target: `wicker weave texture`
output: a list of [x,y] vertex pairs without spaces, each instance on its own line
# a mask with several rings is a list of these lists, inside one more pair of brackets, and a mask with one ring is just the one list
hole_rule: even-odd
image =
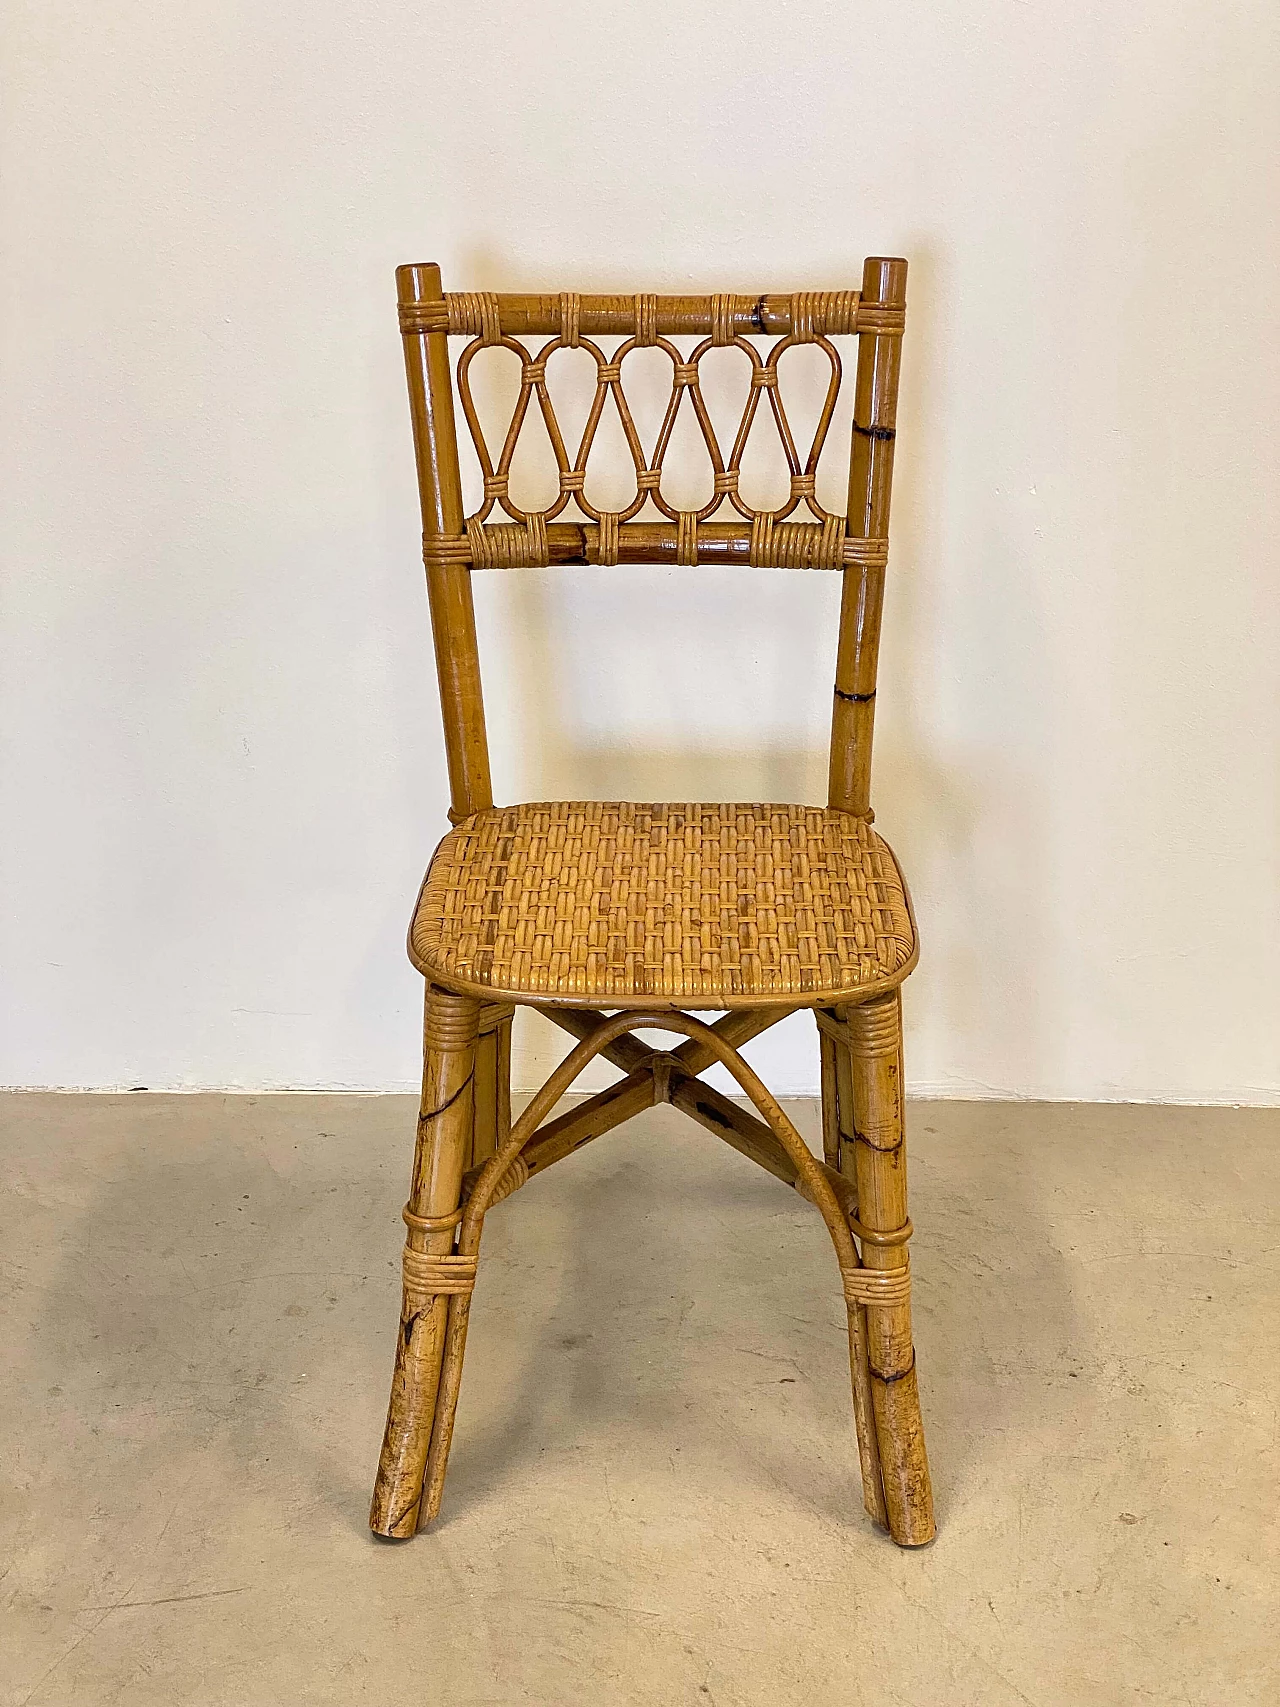
[[834,1001],[898,982],[915,961],[915,932],[901,873],[889,846],[863,821],[839,812],[795,805],[556,802],[484,810],[465,820],[440,843],[423,887],[409,937],[413,958],[423,974],[455,988],[623,1006],[657,999],[692,1007],[720,1008],[764,1000]]

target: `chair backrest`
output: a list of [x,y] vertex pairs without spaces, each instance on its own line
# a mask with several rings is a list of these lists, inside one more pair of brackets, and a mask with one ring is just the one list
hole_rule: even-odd
[[[436,264],[406,265],[396,271],[423,516],[423,542],[455,822],[493,804],[470,581],[472,570],[572,563],[720,563],[839,570],[843,577],[830,753],[829,805],[869,819],[870,766],[907,265],[902,259],[874,258],[865,261],[861,290],[708,296],[444,293]],[[816,480],[844,374],[834,339],[858,337],[847,512],[829,512],[818,502]],[[810,446],[803,456],[796,445],[779,387],[779,356],[797,344],[815,344],[830,361],[830,378]],[[662,493],[664,457],[686,395],[710,457],[714,489],[700,510],[676,510]],[[610,393],[635,467],[636,497],[618,512],[594,507],[585,490],[587,464]],[[729,345],[747,352],[752,368],[746,403],[727,457],[716,435],[699,382],[699,364],[707,351]],[[486,442],[469,380],[477,352],[496,345],[512,350],[521,361],[521,384],[509,427],[497,452]],[[623,366],[633,350],[658,346],[672,361],[672,393],[651,454],[645,453],[623,388]],[[595,394],[580,442],[570,460],[547,383],[547,359],[562,348],[585,350],[597,363]],[[787,501],[771,511],[751,507],[739,491],[743,457],[764,393],[790,475]],[[522,510],[510,497],[510,469],[520,433],[535,398],[556,459],[559,492],[546,509]],[[454,381],[483,476],[483,500],[474,514],[465,516],[454,406]],[[452,371],[449,336],[467,339]],[[765,359],[750,339],[777,338]],[[595,339],[623,340],[608,355]],[[670,340],[699,340],[687,354]],[[521,340],[548,339],[536,352]]]

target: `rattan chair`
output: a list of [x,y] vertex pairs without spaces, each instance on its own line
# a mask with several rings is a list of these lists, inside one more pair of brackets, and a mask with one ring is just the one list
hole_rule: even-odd
[[[550,1166],[635,1113],[670,1102],[815,1204],[834,1246],[847,1308],[855,1418],[866,1511],[903,1546],[929,1542],[934,1524],[912,1346],[904,1138],[900,986],[918,958],[911,902],[893,853],[871,827],[870,762],[907,264],[899,259],[868,259],[859,291],[700,296],[444,293],[436,265],[402,266],[396,275],[424,524],[424,551],[452,796],[451,828],[433,856],[410,925],[410,958],[426,980],[423,1085],[403,1256],[403,1303],[389,1412],[369,1522],[376,1535],[406,1539],[440,1511],[484,1219],[493,1206]],[[843,581],[835,680],[828,806],[565,802],[493,805],[470,578],[479,569],[630,563],[725,564],[840,571]],[[818,1161],[737,1048],[799,1008],[814,1011],[820,1046],[824,1157]],[[514,1124],[510,1116],[510,1025],[516,1004],[534,1007],[579,1041]],[[814,482],[842,378],[837,339],[858,337],[847,519],[820,507]],[[617,513],[594,509],[584,488],[587,459],[611,393],[636,467],[636,499]],[[807,342],[830,360],[831,380],[808,454],[797,450],[779,390],[779,355]],[[482,430],[468,375],[474,356],[499,343],[522,361],[519,399],[496,462]],[[692,408],[712,461],[715,488],[702,510],[676,510],[663,494],[663,461],[680,408]],[[704,353],[730,344],[750,357],[751,385],[730,454],[722,454],[698,379]],[[520,511],[509,494],[511,457],[533,402],[544,419],[560,472],[557,499],[541,513]],[[580,446],[570,460],[547,386],[547,361],[564,348],[585,350],[597,363],[597,385]],[[623,388],[628,354],[655,345],[672,361],[672,394],[652,455],[645,455]],[[790,499],[772,513],[751,509],[738,489],[743,452],[754,425],[772,416],[790,468]],[[622,1080],[564,1115],[547,1118],[583,1068],[599,1054],[623,1069]],[[465,517],[454,409],[454,386],[483,471],[483,503]],[[758,1111],[753,1116],[697,1076],[719,1060]],[[641,1026],[683,1036],[673,1051],[653,1050],[632,1034]],[[453,373],[448,338],[466,338]],[[712,1010],[724,1016],[709,1026],[687,1010]]]

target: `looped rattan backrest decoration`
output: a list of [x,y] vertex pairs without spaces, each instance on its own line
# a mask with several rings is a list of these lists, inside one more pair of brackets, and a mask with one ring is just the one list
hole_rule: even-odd
[[[901,258],[871,257],[863,264],[861,289],[761,295],[617,295],[446,293],[436,264],[409,265],[397,270],[397,290],[422,503],[423,541],[455,824],[493,803],[471,582],[474,570],[561,564],[716,564],[843,571],[833,702],[828,798],[831,808],[870,819],[870,770],[907,272]],[[818,494],[818,472],[845,374],[835,340],[854,336],[859,344],[847,378],[853,397],[846,515],[825,507]],[[502,348],[516,355],[521,383],[500,445],[487,442],[472,392],[471,369],[481,351]],[[587,494],[587,469],[607,407],[615,412],[634,472],[635,492],[619,509],[605,510]],[[825,393],[809,443],[797,442],[779,380],[782,356],[796,346],[808,346],[827,363]],[[523,509],[511,498],[511,468],[523,428],[535,412],[545,428],[556,470],[556,493],[542,509]],[[701,383],[700,366],[709,351],[729,348],[747,357],[751,380],[736,428],[718,433]],[[567,445],[548,384],[548,365],[569,349],[594,362],[594,387],[578,441]],[[669,362],[671,384],[651,448],[647,453],[625,392],[628,363],[637,349]],[[677,506],[663,474],[678,426],[685,435],[691,417],[710,461],[711,493],[697,509]],[[787,496],[772,509],[752,505],[742,492],[744,456],[754,431],[775,433],[788,473]],[[455,393],[478,459],[482,484],[476,509],[466,515],[459,457]]]
[[[756,297],[722,294],[709,297],[583,297],[576,293],[517,298],[482,292],[453,292],[434,302],[401,303],[401,327],[406,333],[443,332],[468,339],[456,361],[456,392],[484,481],[480,506],[465,522],[465,536],[433,535],[427,555],[482,568],[528,567],[575,559],[607,564],[651,556],[690,566],[708,557],[708,522],[737,524],[712,530],[752,566],[828,569],[883,562],[885,547],[881,538],[847,538],[844,516],[824,507],[817,495],[818,464],[828,440],[844,373],[834,338],[868,331],[900,333],[902,312],[862,302],[857,290]],[[520,361],[520,387],[501,445],[488,442],[472,390],[472,365],[482,350],[505,348]],[[634,469],[635,495],[616,512],[599,508],[586,493],[588,465],[606,409],[613,406]],[[820,350],[829,365],[824,395],[809,443],[797,443],[779,379],[780,357],[801,344]],[[699,508],[685,510],[672,503],[664,490],[667,455],[681,412],[691,413],[711,464],[711,494]],[[523,510],[511,496],[511,469],[522,433],[535,406],[545,428],[559,477],[555,498],[541,510]],[[624,375],[632,352],[658,349],[671,363],[671,388],[651,452],[646,452],[626,393]],[[739,349],[751,365],[747,395],[733,435],[717,433],[700,380],[700,365],[709,350]],[[561,350],[584,351],[596,364],[594,392],[578,443],[567,444],[548,383],[548,365]],[[740,480],[748,442],[767,420],[777,437],[790,481],[785,501],[772,510],[756,508],[743,497]],[[579,547],[556,540],[547,527],[572,522],[582,528]],[[687,355],[671,339],[681,333],[699,339]],[[764,356],[752,339],[778,334]],[[596,339],[601,336],[621,337],[611,354]]]

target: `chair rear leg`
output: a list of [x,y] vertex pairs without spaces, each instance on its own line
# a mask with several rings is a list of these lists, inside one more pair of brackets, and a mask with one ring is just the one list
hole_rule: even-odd
[[[901,1267],[910,1230],[907,1207],[900,993],[896,992],[847,1011],[851,1063],[854,1127],[853,1148],[864,1266],[872,1270]],[[881,1470],[890,1534],[902,1546],[927,1544],[935,1534],[932,1494],[919,1403],[909,1302],[866,1305],[868,1357]]]
[[510,1050],[513,1007],[486,1003],[480,1010],[475,1072],[474,1133],[469,1167],[479,1167],[505,1142],[510,1130]]
[[454,1246],[462,1176],[471,1159],[474,1112],[474,1077],[479,1006],[475,1001],[429,987],[426,998],[423,1083],[410,1194],[404,1215],[408,1226],[402,1308],[389,1409],[370,1515],[373,1533],[398,1540],[412,1537],[417,1527],[445,1339],[449,1291],[431,1291],[431,1274],[439,1274],[442,1288],[450,1283],[438,1260],[450,1258]]

